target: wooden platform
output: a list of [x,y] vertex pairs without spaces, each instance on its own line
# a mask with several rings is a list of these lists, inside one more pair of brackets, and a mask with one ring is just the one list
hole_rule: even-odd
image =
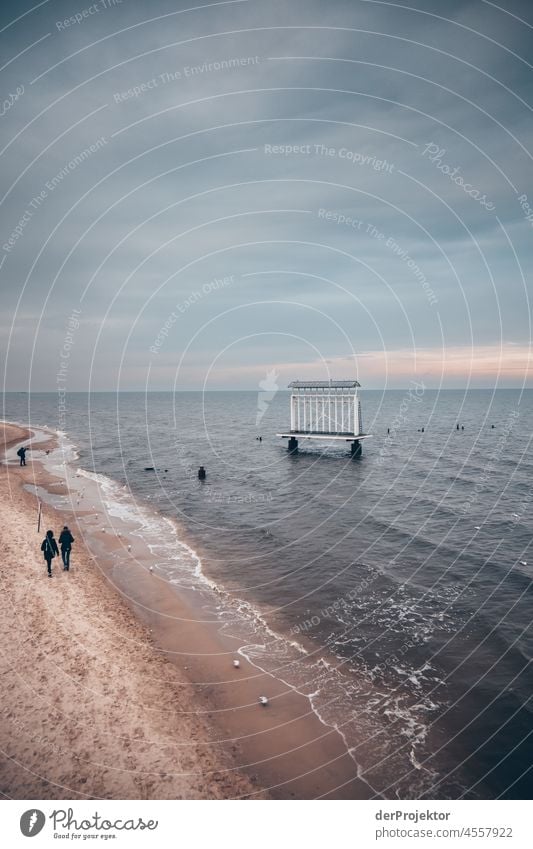
[[358,441],[369,438],[373,438],[371,434],[354,434],[346,433],[342,434],[326,433],[313,433],[292,431],[275,434],[279,437],[284,438],[305,439],[328,440],[346,441],[349,442]]

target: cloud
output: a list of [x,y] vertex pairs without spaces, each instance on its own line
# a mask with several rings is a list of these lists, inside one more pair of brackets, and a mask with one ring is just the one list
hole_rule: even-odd
[[[351,348],[376,354],[362,359],[370,380],[404,380],[410,368],[394,351],[496,351],[502,339],[523,351],[530,340],[528,269],[532,258],[530,226],[516,198],[529,190],[524,178],[531,166],[530,69],[523,59],[528,28],[498,8],[456,1],[434,12],[378,3],[320,2],[226,3],[188,11],[189,4],[154,3],[147,9],[125,0],[62,28],[57,25],[74,14],[71,3],[45,4],[8,27],[21,11],[14,3],[3,6],[8,65],[4,72],[4,92],[24,91],[2,115],[5,138],[1,189],[4,224],[1,271],[7,316],[1,338],[8,386],[53,389],[58,347],[72,307],[82,309],[82,327],[69,378],[72,390],[87,385],[87,363],[94,357],[93,384],[108,388],[122,367],[123,388],[142,388],[150,362],[150,345],[174,308],[212,279],[234,275],[234,285],[195,302],[167,339],[164,355],[176,363],[193,340],[196,360],[183,380],[186,386],[203,383],[202,368],[225,349],[236,352],[246,366],[218,357],[216,385],[250,385],[249,368],[316,369],[316,350],[325,359],[347,356]],[[443,358],[446,377],[456,382],[504,380],[493,360],[472,376],[470,355]],[[505,380],[522,380],[519,364],[506,369]],[[165,386],[168,375],[160,361],[152,373]],[[424,151],[430,143],[442,153],[432,159]]]

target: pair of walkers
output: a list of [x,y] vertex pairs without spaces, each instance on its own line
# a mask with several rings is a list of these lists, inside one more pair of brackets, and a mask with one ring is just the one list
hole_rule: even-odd
[[[52,576],[51,564],[53,559],[59,555],[59,550],[58,545],[52,530],[48,530],[46,536],[41,545],[41,550],[47,565],[48,577]],[[64,570],[69,572],[70,562],[70,556],[72,545],[74,538],[69,530],[68,526],[64,526],[59,538],[59,542]]]

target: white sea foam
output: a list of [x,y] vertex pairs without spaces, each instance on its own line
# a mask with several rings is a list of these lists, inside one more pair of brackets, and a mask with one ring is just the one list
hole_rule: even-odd
[[[242,643],[237,653],[258,669],[277,678],[289,688],[307,698],[313,712],[326,727],[335,729],[339,733],[356,765],[359,777],[366,782],[374,795],[381,795],[375,785],[383,784],[384,775],[390,775],[394,758],[401,758],[419,773],[417,748],[424,745],[428,728],[421,719],[422,708],[392,701],[383,714],[392,722],[398,737],[410,742],[409,751],[392,754],[376,708],[382,709],[385,693],[372,693],[372,675],[363,674],[358,678],[339,668],[346,662],[340,657],[338,665],[324,656],[312,657],[301,643],[277,633],[268,622],[266,614],[248,601],[235,597],[204,574],[201,558],[195,549],[182,539],[182,530],[172,518],[160,514],[135,498],[128,488],[104,474],[86,470],[77,465],[79,454],[67,435],[61,433],[58,448],[42,458],[48,470],[66,477],[71,495],[77,494],[81,497],[88,482],[96,488],[93,498],[109,517],[131,526],[123,535],[137,536],[154,556],[156,571],[177,588],[206,592],[206,607],[219,623],[221,634],[235,636]],[[350,745],[353,738],[372,741],[372,746],[366,750]],[[375,772],[374,766],[381,758],[386,766],[381,777]],[[404,679],[409,677],[410,670],[402,668],[396,671]],[[410,612],[405,610],[388,611],[390,615]],[[370,770],[372,777],[366,776],[366,770]]]
[[140,538],[157,560],[156,567],[163,571],[170,583],[182,586],[185,579],[187,588],[196,588],[191,582],[192,578],[204,588],[217,589],[217,585],[206,576],[203,570],[201,558],[195,550],[179,537],[180,530],[170,518],[157,513],[150,508],[142,504],[131,494],[127,488],[102,473],[90,472],[79,467],[76,474],[97,484],[102,502],[108,516],[132,525],[131,535]]

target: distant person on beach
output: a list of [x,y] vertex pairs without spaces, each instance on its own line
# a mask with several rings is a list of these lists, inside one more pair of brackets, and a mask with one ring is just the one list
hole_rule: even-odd
[[53,530],[47,530],[46,536],[41,545],[41,550],[43,553],[44,558],[47,564],[48,576],[52,577],[51,565],[52,559],[59,554],[58,546],[53,534]]
[[59,544],[60,546],[64,570],[69,571],[71,549],[74,538],[69,530],[68,526],[64,526],[59,538]]
[[18,457],[19,455],[20,461],[20,466],[26,466],[26,454],[27,448],[21,446],[17,452]]
[[201,480],[205,480],[206,478],[206,471],[204,467],[202,466],[201,465],[198,471],[198,479]]

